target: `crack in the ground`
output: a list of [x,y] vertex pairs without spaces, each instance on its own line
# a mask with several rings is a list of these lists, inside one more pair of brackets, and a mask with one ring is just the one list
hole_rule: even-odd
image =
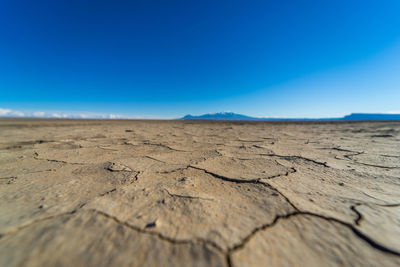
[[[288,171],[284,174],[279,174],[265,178],[261,178],[261,182],[263,180],[269,180],[275,178],[286,176],[288,176],[293,173],[296,173],[297,171],[297,169],[293,167],[290,167],[290,170]],[[286,167],[285,165],[284,167]]]
[[99,194],[99,196],[104,196],[116,191],[117,189],[118,188],[114,188],[112,189],[107,191]]
[[212,247],[218,251],[219,252],[224,254],[225,253],[223,249],[215,243],[209,240],[203,239],[203,238],[183,239],[174,239],[157,232],[145,230],[141,228],[128,223],[129,222],[122,221],[115,216],[109,214],[95,209],[89,209],[86,211],[90,211],[103,216],[114,221],[115,222],[120,225],[122,225],[135,231],[140,233],[147,234],[158,237],[160,239],[172,244],[189,244],[194,245],[196,242],[208,245]]
[[309,215],[307,216],[317,217],[324,220],[337,223],[348,228],[359,238],[368,244],[372,247],[382,252],[388,253],[393,255],[400,256],[400,252],[395,251],[380,244],[376,242],[372,239],[362,233],[351,224],[342,221],[332,217],[329,217],[305,211],[294,211],[296,212],[289,213],[285,215],[280,215],[276,216],[272,222],[253,229],[253,231],[238,244],[231,248],[227,252],[227,261],[229,266],[233,266],[231,257],[232,253],[238,250],[243,249],[248,242],[259,232],[267,229],[272,227],[277,224],[279,220],[286,219],[296,216],[302,216]]
[[398,256],[400,256],[400,252],[398,251],[393,250],[382,245],[378,243],[366,235],[361,232],[355,227],[351,224],[342,221],[335,218],[322,216],[323,215],[316,214],[309,212],[301,212],[301,214],[315,216],[329,221],[333,221],[338,223],[344,226],[346,226],[352,230],[354,234],[367,243],[372,247],[386,253],[392,254]]
[[254,146],[252,147],[263,149],[269,149],[265,147],[263,147],[255,144],[251,146]]
[[266,180],[279,177],[282,176],[286,176],[290,174],[288,171],[286,174],[280,174],[273,176],[265,178],[260,178],[248,180],[244,180],[231,178],[224,176],[219,175],[202,168],[197,167],[190,165],[186,168],[191,168],[195,169],[200,170],[218,179],[219,179],[230,182],[237,183],[242,183],[259,184],[265,186],[274,191],[275,191],[285,199],[289,205],[293,207],[296,211],[298,208],[281,192],[276,188],[263,180]]
[[[288,176],[289,174],[297,172],[296,168],[290,166],[290,170],[284,173],[282,173],[270,176],[264,178],[248,179],[241,179],[231,178],[221,175],[215,173],[203,168],[197,167],[191,164],[189,164],[189,165],[185,167],[179,169],[184,170],[190,168],[202,171],[216,178],[226,181],[236,183],[262,183],[262,180],[268,180],[279,177],[284,176]],[[279,164],[283,166],[282,164],[278,163]]]
[[[395,251],[384,246],[376,242],[372,239],[362,233],[351,224],[342,221],[335,218],[325,216],[305,211],[301,211],[296,208],[286,196],[285,196],[274,187],[267,183],[256,181],[243,181],[220,176],[216,178],[236,183],[259,183],[269,187],[276,191],[284,197],[288,203],[294,207],[295,211],[282,215],[277,215],[272,222],[260,226],[253,229],[250,234],[243,238],[241,242],[226,250],[222,249],[219,245],[209,240],[201,238],[185,239],[174,239],[157,232],[145,230],[141,228],[120,220],[116,217],[101,211],[94,209],[89,209],[85,211],[91,211],[113,220],[114,221],[119,224],[141,233],[153,235],[172,244],[195,244],[196,242],[208,245],[225,255],[226,261],[228,266],[233,266],[231,254],[236,251],[245,247],[246,244],[259,232],[274,226],[279,220],[286,219],[295,216],[307,215],[320,218],[329,221],[338,223],[341,225],[351,229],[354,234],[374,248],[386,253],[389,253],[400,257],[400,252]],[[79,210],[87,204],[85,202],[78,207],[71,211],[46,217],[32,221],[8,232],[0,234],[0,239],[6,235],[13,234],[34,224],[62,216],[75,214]],[[363,216],[356,210],[355,206],[351,206],[351,209],[359,216],[354,223],[358,225]],[[198,197],[186,196],[171,194],[166,188],[165,190],[170,196],[177,197],[203,199]],[[115,188],[98,195],[102,196],[114,192],[117,188]],[[209,174],[215,177],[214,173]],[[188,166],[188,168],[193,168],[192,166]],[[204,172],[209,173],[209,172],[203,170]]]
[[385,166],[373,164],[370,164],[354,160],[352,161],[355,163],[361,165],[372,167],[386,169],[400,169],[400,166]]
[[327,162],[320,162],[306,157],[295,155],[287,156],[289,155],[279,155],[274,153],[271,153],[267,154],[257,154],[262,156],[277,157],[285,160],[292,161],[295,159],[298,159],[313,163],[319,165],[329,168],[330,166],[327,165]]
[[343,155],[343,157],[353,162],[355,162],[355,160],[351,157],[356,156],[363,154],[365,153],[362,151],[360,152],[355,152],[351,154],[347,154]]
[[[201,238],[185,239],[176,239],[169,237],[157,232],[145,230],[139,227],[129,224],[128,222],[122,221],[116,217],[104,212],[94,209],[88,209],[87,212],[93,212],[112,220],[116,223],[138,232],[158,237],[158,238],[174,245],[179,244],[189,244],[193,245],[196,243],[201,243],[212,247],[225,256],[226,260],[228,266],[233,266],[231,255],[236,251],[244,248],[249,241],[258,233],[274,226],[282,219],[288,219],[295,216],[304,216],[306,215],[319,218],[328,221],[337,223],[350,229],[359,238],[374,248],[383,252],[398,256],[400,256],[400,252],[395,251],[379,244],[359,231],[352,225],[337,219],[305,211],[296,211],[283,215],[277,215],[272,222],[260,226],[253,229],[250,234],[243,238],[241,242],[226,250],[222,249],[219,245],[209,240]],[[50,216],[32,221],[8,232],[0,234],[0,240],[6,235],[13,234],[34,224],[49,220],[66,215],[73,215],[86,204],[84,203],[79,206],[78,208],[71,211]]]
[[351,150],[345,149],[338,147],[322,147],[324,148],[320,148],[318,149],[327,150],[334,150],[342,152],[358,153],[362,153],[364,152],[360,152]]
[[[191,162],[190,164],[185,166],[186,167],[181,167],[168,171],[157,171],[157,173],[161,173],[165,174],[174,172],[187,169],[191,165],[198,164],[207,160],[208,159],[214,158],[220,156],[224,156],[217,150],[212,150],[215,151],[218,155],[219,156],[203,157],[200,159],[194,160],[196,159],[190,160]],[[142,157],[151,159],[165,164],[174,165],[183,165],[185,164],[172,163],[160,160],[151,156],[146,155]]]
[[70,211],[56,214],[30,221],[27,222],[21,225],[16,226],[15,228],[3,233],[0,233],[0,241],[5,236],[14,234],[22,230],[31,226],[32,225],[45,221],[53,219],[59,217],[67,215],[71,215],[76,213],[82,208],[86,205],[86,203],[82,203],[76,208]]
[[202,168],[197,167],[192,165],[188,165],[188,166],[174,170],[163,173],[168,173],[185,170],[190,168],[202,171],[218,179],[229,182],[238,183],[242,183],[259,184],[263,186],[265,186],[276,192],[285,199],[290,206],[296,210],[298,210],[298,208],[281,192],[276,188],[265,181],[262,180],[266,180],[288,175],[297,171],[294,167],[291,168],[291,172],[289,171],[284,174],[279,174],[272,176],[264,178],[260,178],[248,180],[237,179],[219,175]]
[[234,141],[243,142],[258,143],[262,143],[266,141],[260,140],[247,140],[237,139],[235,140],[231,140]]
[[[274,225],[279,219],[284,218],[288,218],[295,215],[308,215],[318,217],[329,221],[333,221],[338,223],[351,229],[355,235],[361,239],[366,242],[371,246],[381,251],[395,255],[400,256],[400,252],[395,251],[380,244],[376,242],[372,239],[362,233],[352,225],[348,223],[342,221],[335,218],[325,216],[305,211],[301,211],[292,203],[288,197],[287,197],[276,188],[266,182],[261,182],[260,179],[254,180],[240,180],[218,175],[214,173],[208,171],[204,169],[192,166],[187,167],[201,170],[211,175],[216,178],[231,182],[238,183],[245,183],[262,184],[279,193],[295,210],[294,212],[284,215],[277,215],[273,222],[262,226],[257,228],[247,237],[238,245],[228,251],[227,256],[227,262],[228,266],[232,266],[232,262],[230,258],[230,255],[232,251],[244,246],[257,232],[265,229]],[[362,219],[362,215],[356,210],[355,206],[350,207],[359,217],[355,220],[355,224],[358,225]]]
[[372,204],[375,205],[383,207],[400,207],[400,203],[395,203],[393,204]]
[[298,210],[295,211],[284,215],[277,215],[272,222],[264,224],[258,227],[254,228],[251,232],[251,233],[241,240],[241,242],[237,244],[232,247],[227,251],[228,255],[232,253],[237,250],[244,248],[245,245],[259,232],[273,226],[277,223],[279,219],[284,218],[288,218],[296,214],[300,214]]
[[197,167],[192,165],[189,165],[185,168],[190,168],[203,171],[204,172],[214,177],[225,181],[237,183],[260,183],[261,178],[254,179],[250,179],[244,180],[246,179],[241,179],[231,178],[214,173],[202,168]]
[[357,215],[357,217],[354,222],[355,222],[355,223],[358,227],[363,219],[363,217],[362,214],[355,208],[358,206],[362,204],[356,204],[358,205],[353,205],[349,208]]
[[[58,217],[66,215],[70,215],[74,214],[84,207],[91,200],[87,200],[89,201],[82,203],[76,208],[70,211],[58,214],[53,215],[35,220],[33,220],[22,225],[16,227],[16,228],[4,233],[0,233],[0,240],[6,235],[12,234],[17,232],[30,226],[31,225],[44,221]],[[114,192],[118,189],[117,188],[113,188],[113,189],[98,194],[99,197],[104,196]],[[140,172],[137,172],[135,176],[136,181]],[[9,177],[7,177],[4,177],[0,179],[5,179]],[[14,178],[12,177],[10,177],[10,178]]]
[[135,179],[135,180],[131,182],[131,184],[139,179],[139,175],[143,172],[139,171],[137,171],[134,177]]
[[80,163],[70,162],[60,160],[50,159],[43,158],[39,158],[39,155],[35,150],[33,158],[37,160],[41,160],[51,162],[61,163],[63,164],[80,165],[85,165],[84,163]]
[[395,155],[391,155],[381,154],[380,156],[386,157],[399,158],[400,158],[400,156]]
[[262,184],[263,184],[271,189],[275,191],[281,196],[285,199],[285,200],[294,210],[299,211],[299,210],[288,197],[275,187],[270,184],[266,182],[262,182]]
[[[400,203],[393,203],[385,204],[381,204],[370,202],[365,202],[361,204],[364,205],[374,205],[384,207],[395,207],[400,206]],[[368,194],[363,191],[361,191],[363,194],[367,196],[382,202],[387,202],[387,201],[377,198]]]
[[155,158],[147,155],[146,155],[142,157],[147,158],[164,164],[170,164],[166,162]]
[[159,146],[162,147],[169,149],[168,150],[180,152],[190,152],[188,151],[176,149],[164,144],[160,143],[155,143],[147,142],[147,141],[142,143],[145,145]]
[[197,197],[198,196],[183,195],[170,193],[167,189],[164,188],[164,192],[165,190],[169,196],[174,197],[186,199],[190,199],[203,200],[213,201],[214,199],[209,198]]

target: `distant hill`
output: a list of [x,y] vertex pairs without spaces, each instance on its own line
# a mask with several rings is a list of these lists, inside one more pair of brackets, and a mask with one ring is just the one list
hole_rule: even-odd
[[267,118],[253,117],[241,114],[237,114],[232,112],[222,112],[218,113],[212,113],[200,115],[199,116],[187,115],[179,119],[182,120],[223,120],[252,121],[287,121],[308,120],[337,120],[336,118],[328,119],[321,119],[299,118]]
[[240,114],[238,114],[231,112],[222,112],[218,113],[213,113],[201,115],[197,116],[187,115],[180,119],[185,120],[261,120],[258,118],[252,117]]
[[343,117],[333,118],[275,118],[265,118],[253,117],[235,113],[231,112],[221,112],[219,113],[212,113],[200,115],[199,116],[187,115],[179,119],[182,120],[217,120],[240,121],[322,121],[326,121],[331,120],[340,121],[363,120],[400,120],[400,114],[396,114],[362,113],[354,113],[347,115]]
[[382,114],[376,113],[378,114],[369,113],[371,114],[365,113],[352,113],[352,114],[344,116],[343,119],[344,120],[400,120],[400,114]]

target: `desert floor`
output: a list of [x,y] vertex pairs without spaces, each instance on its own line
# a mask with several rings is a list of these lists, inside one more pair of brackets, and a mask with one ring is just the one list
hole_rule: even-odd
[[297,266],[400,266],[400,122],[305,123],[156,121],[44,120],[1,119],[0,124],[0,266]]

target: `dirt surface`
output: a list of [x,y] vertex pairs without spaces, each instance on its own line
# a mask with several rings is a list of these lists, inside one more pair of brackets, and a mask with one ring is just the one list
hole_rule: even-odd
[[0,266],[400,266],[400,122],[304,123],[154,121],[44,120],[21,120],[1,119],[0,125]]

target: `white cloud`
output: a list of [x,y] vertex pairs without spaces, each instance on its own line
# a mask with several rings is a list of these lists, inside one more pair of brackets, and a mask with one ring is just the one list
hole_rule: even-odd
[[33,112],[33,116],[36,117],[43,117],[47,114],[45,112],[39,111],[35,111],[37,112]]
[[20,111],[14,111],[13,110],[12,115],[19,117],[25,117],[26,115],[26,114]]
[[25,115],[26,114],[20,111],[14,110],[13,110],[5,108],[0,108],[0,116],[5,117],[24,117]]
[[23,112],[18,110],[14,110],[6,108],[0,108],[0,117],[24,117],[31,118],[29,117],[40,118],[64,118],[87,119],[135,119],[142,118],[139,116],[135,116],[116,114],[90,113],[92,112],[76,113],[68,113],[56,111],[49,112],[41,111],[37,111]]
[[108,117],[110,119],[120,119],[125,118],[121,115],[115,114],[109,114]]
[[0,116],[6,116],[12,112],[12,110],[8,109],[0,108]]
[[69,116],[67,114],[61,113],[52,113],[50,117],[55,118],[68,118]]

